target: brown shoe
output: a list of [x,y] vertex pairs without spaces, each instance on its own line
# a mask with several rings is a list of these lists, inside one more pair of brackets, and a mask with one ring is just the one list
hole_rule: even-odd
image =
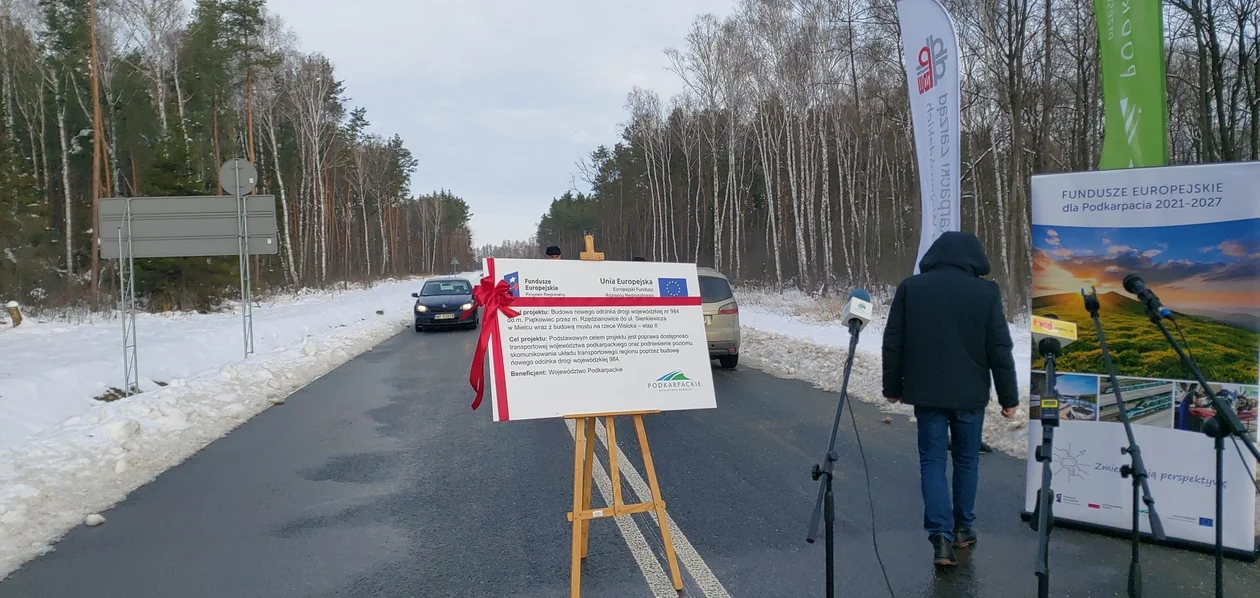
[[935,535],[930,538],[934,549],[933,561],[936,566],[953,566],[957,564],[955,556],[954,545],[942,535]]

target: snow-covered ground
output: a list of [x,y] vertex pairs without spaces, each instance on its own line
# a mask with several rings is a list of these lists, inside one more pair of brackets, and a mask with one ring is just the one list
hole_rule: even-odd
[[122,387],[121,326],[118,318],[75,325],[25,320],[21,326],[0,334],[0,581],[24,562],[49,550],[52,542],[90,515],[116,504],[137,488],[303,386],[410,325],[412,301],[409,294],[420,289],[420,279],[384,281],[370,288],[332,292],[309,292],[267,300],[254,308],[255,354],[243,360],[241,313],[141,315],[137,317],[138,359],[142,394],[109,403],[95,400],[112,387]]
[[[751,366],[784,377],[803,380],[829,391],[839,391],[842,379],[842,367],[849,345],[849,332],[839,321],[845,298],[814,298],[797,291],[771,292],[755,289],[737,289],[743,334],[740,360]],[[913,417],[913,407],[901,404],[887,404],[881,393],[881,348],[885,311],[891,300],[891,289],[875,293],[876,318],[865,327],[860,335],[849,386],[851,396],[866,403],[878,404],[883,411]],[[1029,368],[1023,367],[1017,369],[1021,392],[1021,402],[1015,420],[1002,419],[996,399],[990,402],[985,425],[985,441],[995,449],[1020,458],[1027,455],[1028,431],[1027,397],[1029,386]],[[1030,362],[1030,326],[1026,320],[1011,325],[1017,366]]]

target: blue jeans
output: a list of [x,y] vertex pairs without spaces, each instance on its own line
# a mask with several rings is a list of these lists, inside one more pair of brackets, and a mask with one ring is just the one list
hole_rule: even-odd
[[[954,530],[961,527],[970,528],[974,526],[974,506],[977,494],[979,453],[983,434],[984,409],[963,410],[943,409],[915,406],[917,424],[922,494],[924,502],[924,527],[930,536],[941,535],[950,541],[954,541]],[[946,475],[947,454],[953,459],[953,479],[952,498]]]

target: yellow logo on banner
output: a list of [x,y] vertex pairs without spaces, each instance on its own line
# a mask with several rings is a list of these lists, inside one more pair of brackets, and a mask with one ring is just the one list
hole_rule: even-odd
[[1038,333],[1066,340],[1077,340],[1077,327],[1075,323],[1065,321],[1056,319],[1037,316],[1032,317],[1031,328],[1033,333]]

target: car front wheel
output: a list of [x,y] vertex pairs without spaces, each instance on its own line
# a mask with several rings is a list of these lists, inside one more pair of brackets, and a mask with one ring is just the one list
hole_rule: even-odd
[[738,362],[738,355],[728,355],[724,356],[720,356],[717,358],[720,366],[724,369],[736,369]]

